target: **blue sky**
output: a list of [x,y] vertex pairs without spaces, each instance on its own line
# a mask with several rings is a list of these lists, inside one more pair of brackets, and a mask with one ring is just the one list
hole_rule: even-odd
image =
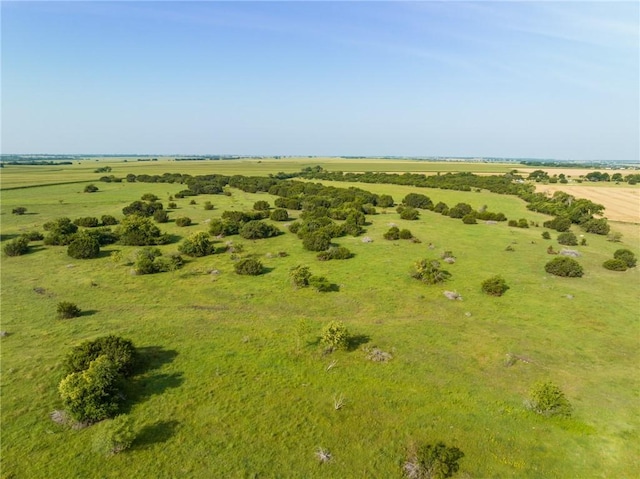
[[639,31],[640,11],[639,2],[169,2],[2,2],[2,153],[81,153],[305,155],[481,156],[640,161]]

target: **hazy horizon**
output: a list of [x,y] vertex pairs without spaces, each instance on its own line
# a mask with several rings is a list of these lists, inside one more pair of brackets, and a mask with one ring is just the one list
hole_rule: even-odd
[[318,156],[492,158],[568,161],[640,161],[639,25],[640,6],[636,2],[160,2],[2,2],[2,154],[134,155],[175,155]]

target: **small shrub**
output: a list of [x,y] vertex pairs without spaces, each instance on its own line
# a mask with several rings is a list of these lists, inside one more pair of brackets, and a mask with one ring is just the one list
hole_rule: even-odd
[[551,239],[551,236],[549,232],[548,231],[544,231],[541,235],[543,239],[547,240]]
[[12,214],[17,215],[23,215],[27,212],[27,208],[25,207],[17,207],[13,209],[12,210]]
[[607,260],[603,263],[603,267],[609,270],[616,271],[626,271],[628,268],[626,262],[623,261],[619,259],[608,259],[610,260]]
[[508,222],[508,226],[511,227],[517,227],[518,225],[517,221],[515,220],[509,220]]
[[463,216],[462,221],[465,224],[477,224],[477,222],[476,218],[474,214],[468,214]]
[[98,191],[99,189],[98,187],[93,184],[90,184],[85,186],[84,191],[86,193],[93,193]]
[[636,266],[637,261],[636,257],[634,253],[628,249],[619,249],[614,252],[614,258],[623,261],[627,266],[627,267],[631,268]]
[[309,279],[311,278],[311,274],[308,267],[299,265],[290,270],[289,275],[290,280],[293,286],[297,289],[305,287],[309,285]]
[[313,251],[323,251],[327,250],[330,246],[331,242],[331,238],[330,234],[323,230],[315,230],[317,231],[310,232],[305,235],[303,239],[303,246],[306,250]]
[[559,256],[549,261],[545,266],[545,272],[558,276],[565,277],[581,277],[583,274],[583,268],[575,259],[565,256]]
[[274,221],[287,221],[289,220],[289,216],[287,210],[282,208],[277,208],[272,211],[270,215],[270,219]]
[[401,211],[400,215],[401,219],[408,220],[418,220],[419,218],[419,213],[417,209],[410,207],[406,207]]
[[81,311],[76,304],[69,302],[64,301],[57,304],[57,314],[59,319],[69,319],[79,317],[81,313]]
[[543,227],[548,228],[555,230],[559,232],[564,232],[568,231],[571,226],[571,219],[566,217],[555,217],[554,219],[547,221],[543,223]]
[[213,204],[209,201],[206,201],[204,204],[204,209],[207,210],[213,210],[214,208]]
[[259,211],[266,211],[270,209],[270,206],[268,202],[263,200],[259,200],[254,203],[253,208],[254,210]]
[[124,451],[130,448],[136,435],[133,428],[133,423],[129,416],[125,415],[117,415],[114,419],[106,421],[98,430],[93,441],[93,447],[94,451],[100,454],[110,456]]
[[73,222],[75,225],[80,226],[91,228],[99,226],[99,222],[98,218],[94,217],[79,217],[81,218],[76,218]]
[[345,247],[339,246],[341,247],[333,247],[326,251],[321,252],[317,255],[317,259],[323,261],[335,259],[349,259],[354,255]]
[[440,269],[440,263],[435,260],[428,260],[424,259],[415,263],[415,271],[411,276],[427,284],[435,284],[446,281],[452,276],[449,272]]
[[410,230],[406,229],[403,229],[399,231],[399,238],[402,239],[413,239],[413,236]]
[[176,226],[182,227],[186,227],[191,225],[192,221],[189,217],[178,217],[180,218],[176,218],[175,222]]
[[622,236],[623,235],[619,232],[610,232],[607,236],[607,241],[614,242],[616,243],[621,242]]
[[409,479],[445,479],[454,475],[459,469],[458,461],[464,457],[464,453],[456,447],[448,447],[444,443],[440,442],[434,445],[421,445],[413,446],[410,450],[406,461],[403,466],[404,475]]
[[44,238],[43,234],[38,231],[35,230],[30,232],[22,234],[20,237],[25,238],[29,241],[39,241],[44,239]]
[[558,386],[550,382],[540,382],[533,387],[530,393],[530,398],[527,405],[530,409],[539,414],[547,416],[562,416],[569,417],[572,412],[572,406]]
[[197,203],[195,199],[191,199],[193,200],[190,200],[189,205],[196,205]]
[[263,266],[261,262],[255,259],[251,258],[247,258],[237,262],[234,266],[235,272],[240,275],[258,275],[262,274],[263,270]]
[[110,215],[103,215],[101,218],[101,222],[103,226],[110,226],[118,224],[118,221],[114,216]]
[[346,349],[348,345],[350,337],[349,331],[344,323],[340,321],[332,321],[323,328],[321,336],[321,343],[331,350],[342,349]]
[[141,196],[141,200],[150,202],[154,202],[160,199],[159,198],[154,194],[150,193],[146,193]]
[[578,244],[577,238],[575,234],[569,231],[559,234],[557,240],[560,245],[573,246],[579,245]]
[[25,237],[18,237],[6,243],[3,247],[3,252],[8,256],[19,256],[28,253],[29,249],[29,239]]
[[153,216],[154,221],[157,223],[166,223],[169,221],[169,217],[168,212],[163,209],[154,211]]
[[241,226],[239,233],[244,239],[259,239],[273,237],[281,233],[281,231],[276,227],[263,221],[257,220],[251,220]]
[[509,288],[504,279],[500,276],[494,276],[482,282],[481,286],[483,291],[487,294],[494,296],[502,296]]
[[606,218],[602,218],[598,219],[591,219],[582,224],[584,230],[589,233],[601,235],[606,235],[610,232],[610,227]]
[[528,221],[524,218],[522,218],[518,220],[517,226],[520,228],[529,228],[529,225]]
[[208,233],[204,232],[198,232],[191,235],[182,242],[177,251],[192,257],[200,257],[213,254],[215,251],[215,245],[210,241]]
[[397,226],[393,226],[385,233],[384,233],[383,237],[388,240],[398,240],[400,237],[400,231],[398,227]]
[[315,289],[319,292],[330,292],[336,290],[336,286],[330,283],[325,277],[319,276],[311,276],[309,279],[309,286]]
[[84,233],[77,233],[67,248],[67,255],[76,259],[86,259],[97,258],[100,253],[100,244],[97,238],[92,235]]
[[169,202],[167,206],[170,209],[176,209],[177,207],[177,203],[173,202]]

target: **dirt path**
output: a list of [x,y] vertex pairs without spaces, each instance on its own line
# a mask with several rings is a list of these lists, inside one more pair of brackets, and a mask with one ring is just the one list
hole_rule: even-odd
[[552,194],[556,191],[563,191],[578,198],[584,198],[605,206],[605,216],[612,221],[618,221],[632,223],[640,223],[640,189],[636,188],[625,188],[597,186],[599,187],[576,185],[536,185],[536,191]]

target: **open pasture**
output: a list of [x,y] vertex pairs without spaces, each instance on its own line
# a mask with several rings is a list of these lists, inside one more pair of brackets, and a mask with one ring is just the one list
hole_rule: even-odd
[[[229,252],[189,260],[177,271],[140,276],[131,274],[131,263],[139,247],[105,245],[98,259],[75,260],[66,255],[66,248],[34,242],[32,252],[20,257],[2,257],[1,329],[10,333],[2,339],[2,476],[7,478],[236,477],[400,478],[407,447],[414,441],[438,442],[457,446],[465,453],[458,476],[469,478],[594,478],[638,476],[640,451],[638,312],[640,308],[640,275],[637,268],[615,273],[600,266],[621,246],[639,253],[640,226],[624,224],[622,243],[611,243],[601,236],[585,234],[587,245],[576,247],[586,274],[581,278],[557,278],[544,272],[548,244],[559,250],[554,231],[550,242],[540,238],[547,216],[528,211],[518,198],[487,193],[424,189],[392,185],[333,183],[338,188],[357,187],[379,194],[391,194],[398,204],[407,193],[418,192],[451,205],[462,202],[533,222],[529,229],[511,228],[506,223],[469,225],[425,210],[418,221],[402,220],[393,207],[368,216],[365,234],[372,242],[349,236],[333,240],[356,254],[349,260],[318,261],[281,222],[282,236],[252,241],[233,236],[216,241],[219,248],[230,240],[245,247],[242,255],[261,259],[268,272],[256,277],[236,276]],[[132,417],[138,435],[131,450],[106,459],[90,448],[99,424],[75,432],[52,423],[48,414],[61,407],[56,388],[62,373],[60,362],[71,346],[108,333],[131,339],[149,364],[127,388],[124,412]],[[122,207],[150,192],[164,203],[184,185],[149,183],[102,183],[81,164],[66,168],[58,179],[85,182],[2,191],[2,244],[55,218],[110,215],[122,218]],[[228,210],[249,210],[258,199],[274,204],[274,196],[229,188],[231,195],[203,195],[175,200],[178,206],[160,228],[173,236],[173,242],[159,248],[166,253],[175,252],[182,239],[192,232],[208,230],[208,221]],[[313,159],[297,162],[149,162],[112,164],[114,175],[173,172],[259,175],[323,164]],[[561,387],[576,410],[570,419],[545,418],[526,410],[523,404],[533,383],[549,379]],[[428,286],[410,277],[413,264],[422,258],[437,259],[448,249],[457,261],[444,267],[453,275],[445,284]],[[332,320],[344,320],[355,338],[349,350],[325,354],[318,340],[322,326]],[[289,269],[301,263],[339,287],[337,292],[322,293],[290,287]],[[7,166],[1,174],[15,186],[48,181],[41,167],[21,167],[20,179]],[[499,273],[511,288],[502,298],[483,295],[479,283]],[[73,301],[86,313],[72,320],[54,318],[58,301]],[[382,239],[390,224],[409,229],[422,243]],[[388,363],[368,362],[364,348],[376,346],[394,355]],[[315,454],[320,448],[330,451],[333,460],[321,465]],[[173,220],[183,215],[193,219],[192,227],[178,227]],[[454,302],[442,295],[445,290],[457,291],[464,299]],[[81,192],[90,181],[100,188],[95,194]],[[11,215],[16,206],[27,206],[29,215]],[[214,210],[204,210],[204,201],[212,201]],[[331,160],[331,169],[347,171]],[[294,220],[301,212],[289,211]]]

